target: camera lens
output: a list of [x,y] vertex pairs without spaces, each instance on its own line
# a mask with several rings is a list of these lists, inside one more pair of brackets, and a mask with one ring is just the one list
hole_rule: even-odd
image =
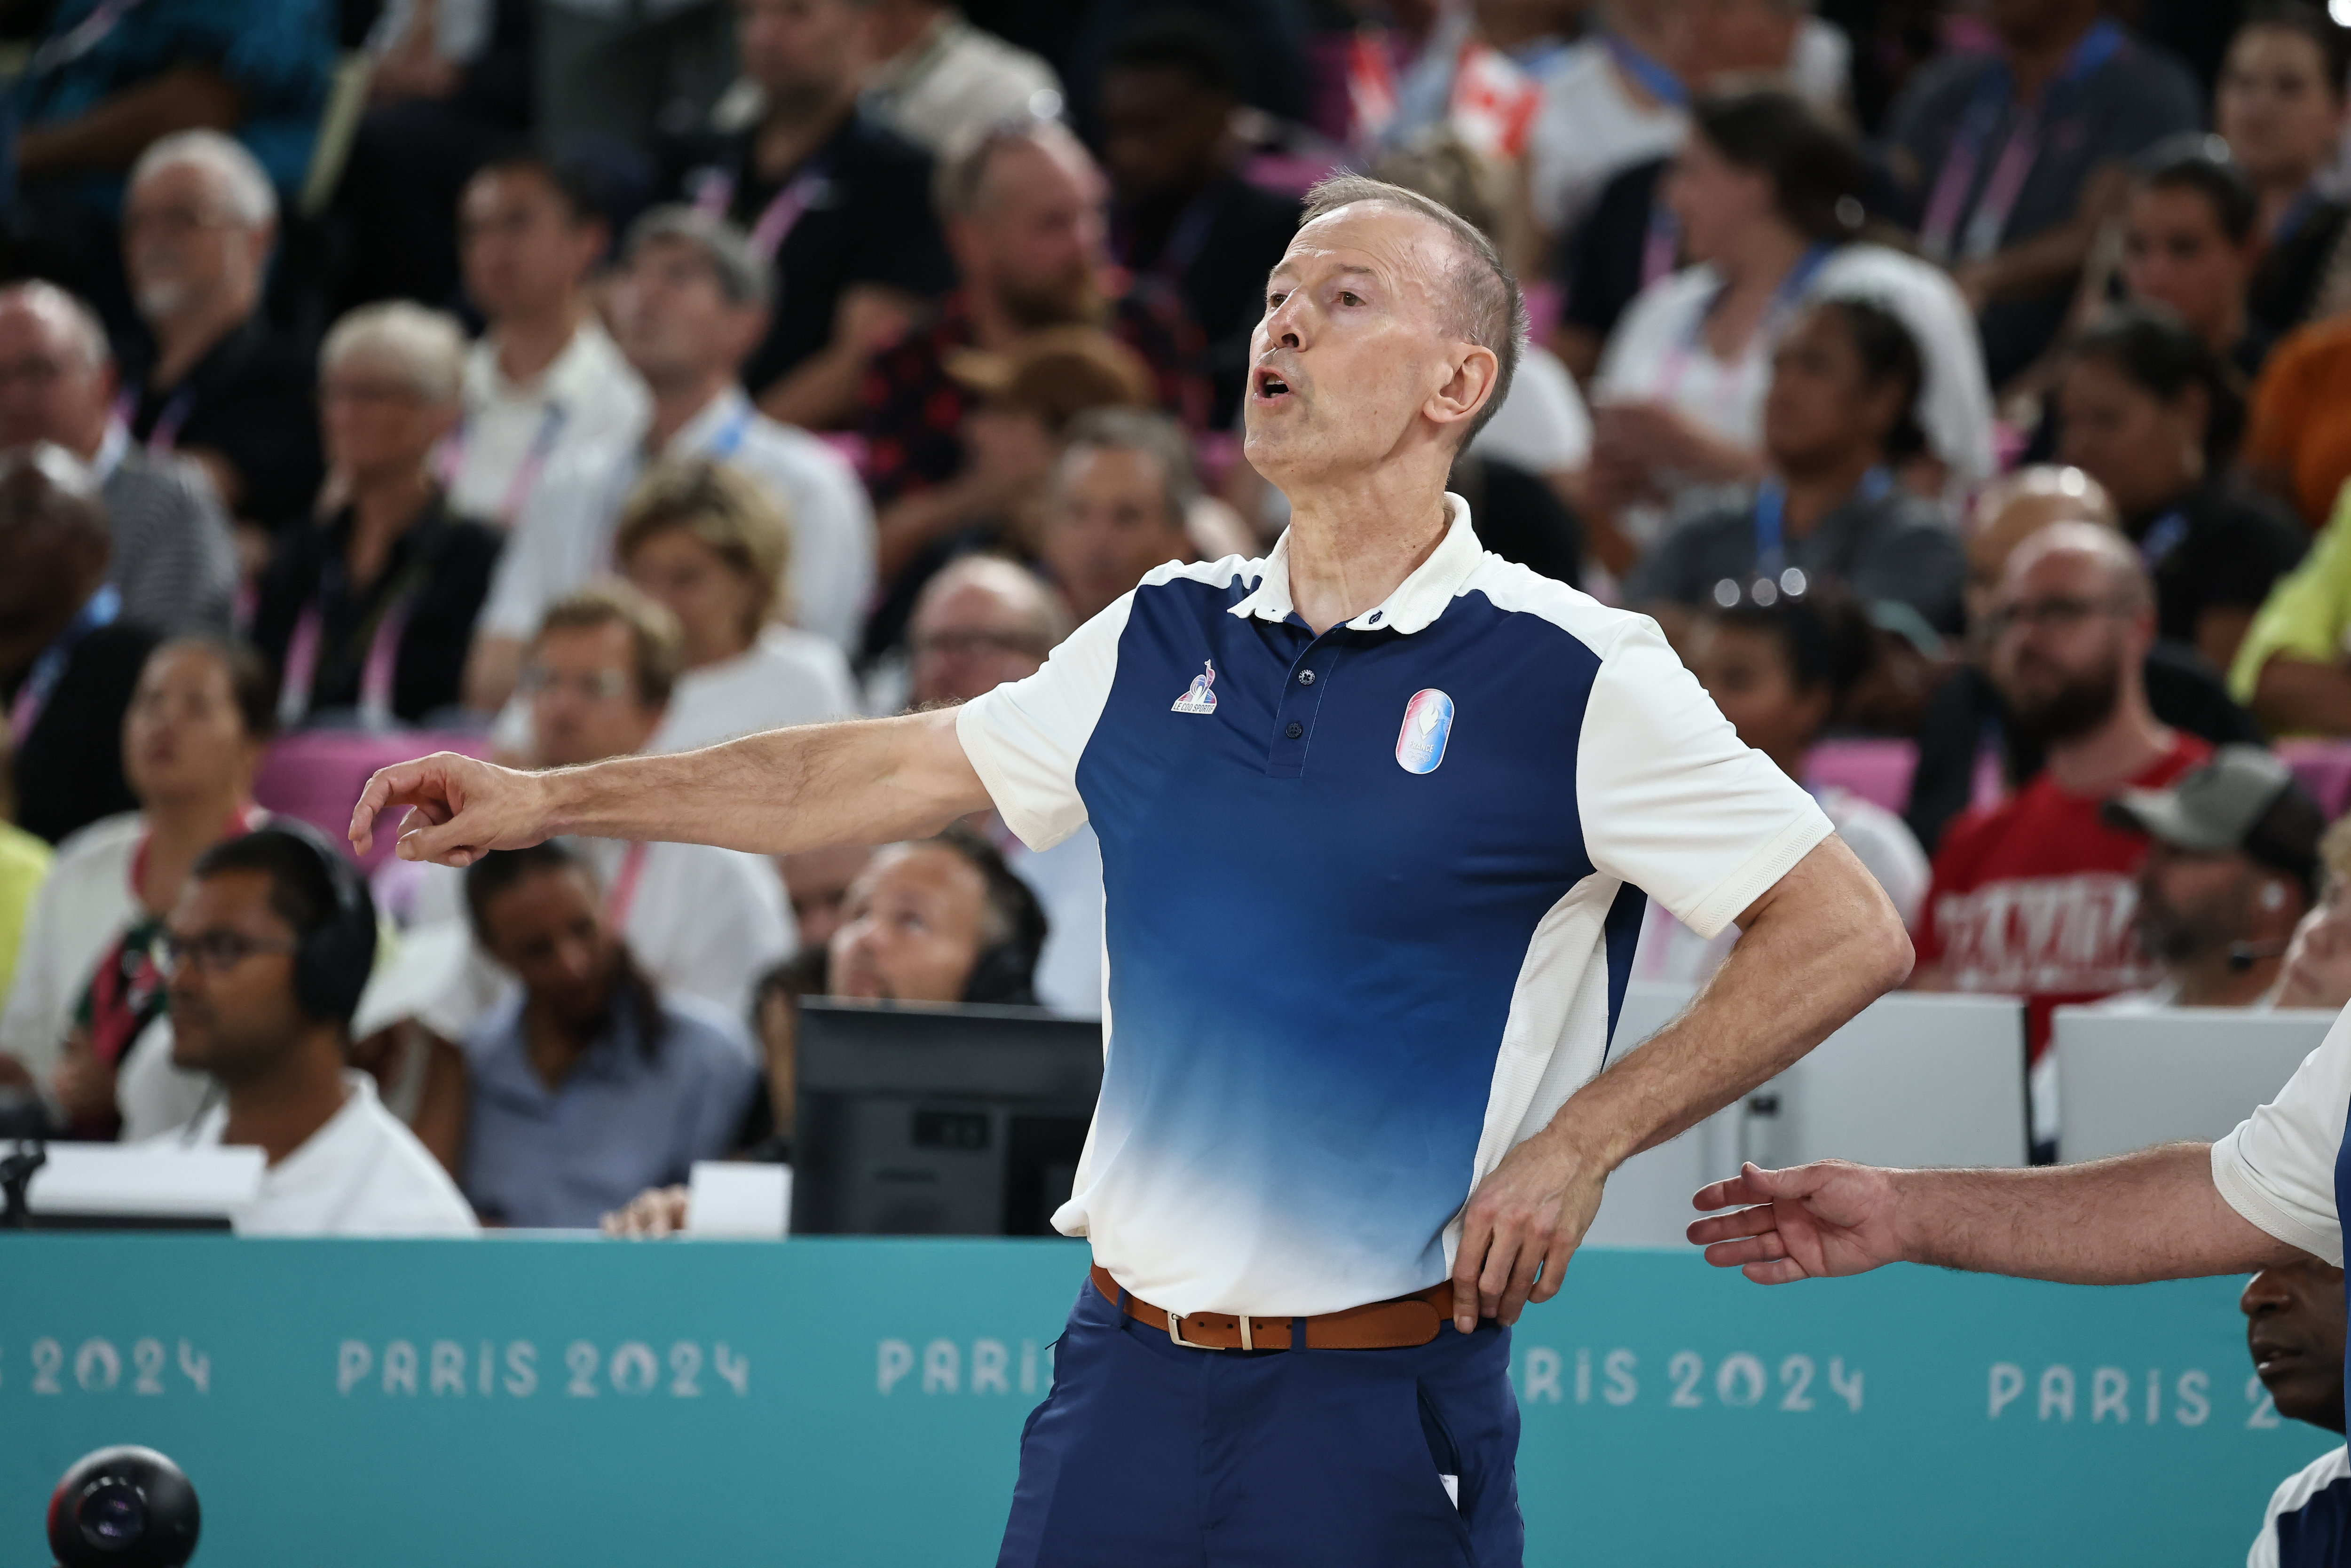
[[85,1492],[75,1516],[82,1537],[92,1546],[107,1552],[127,1551],[140,1541],[146,1527],[147,1512],[143,1498],[136,1488],[121,1479],[102,1479]]

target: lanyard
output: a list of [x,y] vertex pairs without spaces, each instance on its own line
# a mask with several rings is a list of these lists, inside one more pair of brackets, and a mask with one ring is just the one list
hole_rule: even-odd
[[2299,193],[2281,215],[2266,243],[2272,248],[2286,244],[2297,234],[2321,199],[2314,183]]
[[2053,98],[2104,65],[2123,47],[2124,35],[2113,21],[2102,19],[2078,42],[2059,76],[2020,114],[1961,233],[1959,220],[1977,181],[1987,144],[2012,93],[2006,66],[1995,62],[1986,72],[1941,165],[1918,235],[1928,258],[1945,263],[1981,260],[1998,250],[2009,219],[2038,159],[2043,123]]
[[37,78],[83,57],[110,37],[123,18],[139,6],[142,0],[100,0],[88,16],[68,32],[41,45],[33,54],[24,72],[26,79]]
[[[1816,244],[1802,256],[1776,289],[1752,342],[1768,345],[1807,291],[1823,267],[1834,255],[1834,247]],[[1698,354],[1704,330],[1728,285],[1715,290],[1671,345],[1660,368],[1656,401],[1675,403],[1690,368]]]
[[[831,193],[829,159],[813,159],[771,199],[748,228],[748,239],[763,259],[772,262],[800,219]],[[725,217],[733,203],[737,188],[736,175],[726,172],[714,172],[697,188],[694,206],[709,215]]]
[[[373,733],[396,728],[392,705],[396,667],[405,625],[430,568],[432,540],[416,538],[413,560],[380,598],[360,675],[359,712],[362,728]],[[330,559],[322,570],[318,591],[299,614],[287,648],[277,713],[280,728],[298,729],[309,716],[313,688],[324,638],[322,603],[348,592],[341,561]]]
[[[527,450],[514,470],[496,507],[495,520],[510,528],[536,488],[568,419],[568,409],[550,401]],[[456,431],[444,448],[439,466],[444,488],[454,489],[467,450],[472,422],[470,415],[461,420]]]
[[[184,384],[173,392],[159,412],[142,444],[151,453],[166,454],[175,451],[178,435],[194,404],[193,388]],[[113,413],[128,428],[134,424],[142,395],[138,388],[127,387],[118,395]]]
[[2184,509],[2176,507],[2153,521],[2139,539],[2138,547],[2145,564],[2151,570],[2158,567],[2184,540],[2190,529],[2190,523]]
[[121,601],[117,588],[110,583],[100,588],[36,661],[9,709],[9,728],[16,746],[20,749],[37,723],[79,643],[95,631],[114,622],[120,613]]
[[1665,108],[1682,109],[1690,101],[1689,90],[1677,76],[1653,57],[1613,32],[1604,39],[1615,66]]
[[609,925],[616,933],[624,926],[637,892],[648,850],[648,844],[641,840],[629,843],[613,878],[605,900],[605,908]]
[[1679,257],[1680,231],[1677,216],[1659,196],[1653,196],[1645,242],[1640,277],[1641,287],[1645,288],[1676,270]]
[[[1777,476],[1766,479],[1758,488],[1753,506],[1756,575],[1778,582],[1788,566],[1784,537],[1786,486]],[[1892,475],[1882,465],[1869,469],[1844,505],[1855,498],[1873,503],[1882,501],[1893,489]]]

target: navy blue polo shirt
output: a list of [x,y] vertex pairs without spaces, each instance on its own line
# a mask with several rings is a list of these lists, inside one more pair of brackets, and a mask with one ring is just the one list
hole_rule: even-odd
[[1485,551],[1459,497],[1448,496],[1449,530],[1429,558],[1380,605],[1318,636],[1291,609],[1285,538],[1267,559],[1164,567],[1069,638],[1038,673],[964,707],[958,736],[1005,821],[1032,848],[1046,849],[1090,821],[1102,847],[1106,1001],[1104,1090],[1060,1229],[1091,1239],[1097,1260],[1135,1295],[1172,1310],[1308,1315],[1424,1289],[1448,1273],[1460,1208],[1476,1183],[1604,1065],[1646,891],[1701,934],[1717,934],[1832,831],[1807,794],[1736,736],[1647,618],[1616,611]]

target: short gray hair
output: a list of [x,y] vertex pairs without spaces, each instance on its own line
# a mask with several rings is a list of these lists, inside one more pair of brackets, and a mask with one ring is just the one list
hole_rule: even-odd
[[677,240],[700,249],[715,274],[726,297],[733,303],[768,308],[773,303],[774,272],[741,228],[716,215],[677,203],[649,209],[629,227],[622,246],[623,263],[632,263],[646,246],[662,240]]
[[319,363],[322,373],[355,353],[380,353],[399,362],[421,396],[436,404],[453,404],[461,398],[467,341],[455,317],[407,301],[391,301],[358,308],[340,319],[327,335],[320,349]]
[[1023,112],[988,125],[963,143],[952,155],[941,161],[935,176],[934,198],[941,218],[966,217],[978,209],[990,167],[998,153],[1017,146],[1073,150],[1089,162],[1093,160],[1083,145],[1060,120]]
[[54,312],[64,323],[84,361],[85,368],[95,371],[113,362],[110,337],[96,312],[78,296],[47,280],[33,279],[0,287],[0,301],[19,301],[33,308]]
[[1055,480],[1081,450],[1135,451],[1151,457],[1161,469],[1165,507],[1170,526],[1183,529],[1191,506],[1202,494],[1187,439],[1175,420],[1162,412],[1106,407],[1078,414],[1065,434],[1063,455],[1055,471]]
[[1492,351],[1498,362],[1496,380],[1485,402],[1461,437],[1464,447],[1499,412],[1508,394],[1531,328],[1520,288],[1491,241],[1473,224],[1436,200],[1403,186],[1343,171],[1317,183],[1308,192],[1300,227],[1355,204],[1378,203],[1403,209],[1437,225],[1453,244],[1458,257],[1446,277],[1436,280],[1454,308],[1448,325],[1460,338]]
[[270,178],[256,156],[237,140],[215,130],[195,129],[161,137],[143,152],[131,168],[129,183],[132,188],[159,170],[183,164],[193,165],[210,172],[219,183],[226,209],[236,223],[251,230],[274,225],[278,215],[277,195]]

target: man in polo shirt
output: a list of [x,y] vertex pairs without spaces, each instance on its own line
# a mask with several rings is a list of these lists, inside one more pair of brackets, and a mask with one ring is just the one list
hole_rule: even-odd
[[[1267,559],[1164,566],[1061,644],[1040,671],[956,709],[764,735],[704,752],[528,776],[444,755],[380,772],[353,812],[360,843],[394,805],[417,809],[398,852],[456,864],[549,834],[669,835],[769,851],[914,837],[990,804],[1032,846],[1095,828],[1106,884],[1106,1073],[1095,1124],[1058,1227],[1090,1238],[1097,1264],[1059,1345],[1056,1388],[1030,1425],[1001,1563],[1018,1564],[1192,1560],[1342,1565],[1520,1561],[1508,1324],[1557,1290],[1611,1170],[1790,1062],[1907,971],[1909,949],[1892,908],[1807,795],[1736,736],[1650,623],[1488,555],[1444,481],[1458,448],[1503,394],[1524,329],[1516,287],[1482,235],[1425,197],[1352,175],[1322,185],[1269,288],[1244,402],[1249,460],[1290,499],[1292,526]],[[1708,936],[1737,920],[1745,935],[1700,1000],[1650,1044],[1610,1066],[1609,1035],[1646,891]]]

